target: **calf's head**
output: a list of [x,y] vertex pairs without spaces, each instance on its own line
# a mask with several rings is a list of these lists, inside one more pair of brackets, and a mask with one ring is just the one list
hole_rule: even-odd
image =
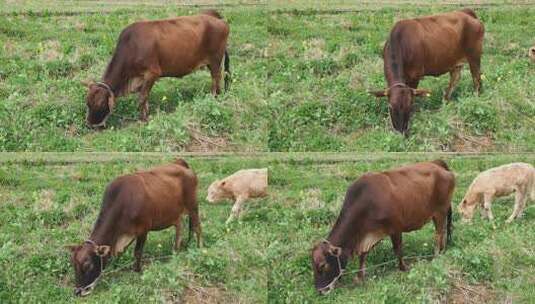
[[374,91],[369,93],[377,97],[388,97],[390,118],[394,129],[406,136],[409,128],[409,122],[413,109],[413,103],[415,96],[429,96],[430,92],[429,90],[421,89],[413,89],[404,84],[398,83],[383,91]]
[[230,191],[227,189],[227,185],[228,186],[226,181],[216,180],[209,186],[207,195],[206,200],[211,203],[215,203],[231,197]]
[[88,126],[92,127],[96,127],[105,126],[106,121],[112,112],[115,105],[115,96],[110,87],[105,84],[101,83],[87,83],[88,90],[86,100],[87,109],[86,122]]
[[109,257],[110,251],[110,246],[104,245],[99,246],[92,242],[85,242],[84,244],[75,246],[69,246],[71,253],[71,259],[75,272],[75,277],[76,281],[75,288],[75,295],[80,296],[84,296],[89,294],[95,286],[100,276],[101,276],[105,261]]
[[458,211],[461,215],[464,222],[469,222],[473,218],[474,212],[477,206],[477,200],[475,200],[465,197],[462,201],[458,206]]
[[312,248],[312,264],[314,276],[314,282],[316,290],[321,294],[327,294],[333,289],[335,284],[342,274],[347,264],[347,256],[343,254],[342,248],[334,246],[327,241],[323,241]]
[[533,62],[535,63],[535,46],[534,46],[530,48],[528,54],[532,61]]

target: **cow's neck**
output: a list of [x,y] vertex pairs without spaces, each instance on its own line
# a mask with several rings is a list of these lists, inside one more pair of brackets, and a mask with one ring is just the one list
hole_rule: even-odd
[[116,225],[115,220],[108,218],[99,218],[96,223],[91,234],[90,239],[99,245],[108,245],[113,249],[116,244],[119,232]]
[[342,248],[344,255],[349,256],[351,255],[353,251],[357,244],[358,238],[357,234],[355,232],[355,226],[347,223],[337,223],[329,235],[327,239],[333,246],[337,246]]
[[393,43],[390,40],[384,50],[384,67],[385,77],[389,88],[396,83],[405,83],[404,70],[403,60],[402,56],[403,56],[401,49],[398,45],[398,43]]
[[115,54],[114,56],[108,65],[105,72],[103,77],[103,81],[111,87],[113,92],[115,96],[119,96],[123,95],[128,85],[128,77],[122,72],[123,68],[120,61],[117,58]]

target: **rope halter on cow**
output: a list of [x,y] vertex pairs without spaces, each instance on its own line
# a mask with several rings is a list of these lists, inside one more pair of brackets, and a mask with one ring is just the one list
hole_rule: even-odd
[[101,87],[106,89],[109,93],[113,99],[115,99],[115,95],[110,85],[107,84],[103,82],[95,82],[94,84]]
[[332,245],[332,244],[329,240],[325,239],[321,241],[329,246],[329,248],[336,248],[340,249],[340,254],[336,255],[333,255],[336,257],[339,271],[339,274],[326,286],[322,288],[321,287],[321,291],[325,290],[328,292],[343,274],[344,273],[344,269],[342,268],[340,259],[341,253],[341,247],[336,246]]
[[[78,288],[76,288],[84,291],[89,289],[90,290],[94,287],[102,274],[103,270],[103,265],[104,263],[102,255],[101,255],[97,253],[97,256],[99,256],[100,262],[100,272],[97,278],[91,283],[89,285]],[[88,239],[83,243],[86,243],[94,246],[96,251],[97,249],[98,251],[99,245],[97,243],[90,239]]]

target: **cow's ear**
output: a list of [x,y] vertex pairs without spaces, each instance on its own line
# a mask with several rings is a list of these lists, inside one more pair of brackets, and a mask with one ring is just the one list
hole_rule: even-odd
[[331,246],[330,249],[330,253],[335,256],[339,257],[341,255],[342,251],[343,250],[339,247],[335,246]]
[[111,251],[111,247],[107,245],[101,245],[96,247],[95,252],[98,256],[104,257],[108,255]]
[[415,96],[423,96],[427,97],[431,96],[431,91],[426,89],[412,89],[412,94]]
[[374,95],[376,97],[384,97],[388,96],[388,90],[385,90],[381,91],[369,91],[369,94]]
[[81,248],[81,246],[79,245],[68,245],[64,247],[71,252],[75,252]]
[[95,83],[93,82],[95,81],[87,80],[81,80],[80,83],[86,87],[88,88]]

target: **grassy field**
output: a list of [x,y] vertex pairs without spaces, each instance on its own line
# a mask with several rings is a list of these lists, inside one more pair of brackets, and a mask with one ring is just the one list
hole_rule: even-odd
[[[390,154],[312,154],[269,154],[239,157],[210,155],[185,157],[200,177],[199,200],[205,247],[198,249],[193,243],[186,249],[172,256],[173,229],[150,233],[145,248],[144,272],[140,275],[131,271],[132,249],[113,261],[93,293],[79,302],[98,303],[121,302],[212,303],[412,303],[420,302],[441,303],[530,303],[535,297],[535,227],[531,224],[535,219],[535,207],[529,205],[523,218],[509,225],[503,223],[512,210],[513,197],[498,199],[492,207],[496,218],[496,229],[477,215],[471,225],[461,224],[454,212],[453,245],[439,258],[424,257],[433,253],[433,231],[431,223],[419,231],[404,235],[404,248],[411,270],[405,274],[397,270],[390,242],[383,241],[368,255],[368,280],[361,286],[352,285],[351,279],[357,268],[356,262],[351,262],[337,289],[327,296],[319,297],[313,288],[309,251],[315,242],[326,236],[338,214],[345,190],[350,183],[366,171],[383,170],[419,160],[445,158],[457,177],[454,205],[459,202],[471,181],[481,170],[515,161],[535,162],[534,154],[484,155]],[[116,176],[170,161],[173,157],[168,154],[9,154],[0,156],[0,303],[31,303],[38,302],[55,303],[72,302],[74,278],[67,251],[64,246],[82,241],[88,236],[98,212],[104,187]],[[226,226],[225,222],[232,204],[210,205],[204,199],[209,182],[242,168],[268,166],[270,171],[270,193],[268,198],[254,201],[247,205],[242,221]]]
[[0,129],[0,151],[533,151],[535,147],[533,127],[535,114],[534,96],[535,68],[527,59],[527,50],[534,42],[530,26],[535,22],[535,8],[523,2],[499,1],[476,1],[475,9],[487,28],[482,65],[484,92],[480,98],[473,95],[468,69],[464,70],[461,82],[450,105],[440,99],[449,77],[428,78],[420,85],[433,91],[431,98],[418,101],[417,111],[412,121],[412,136],[407,140],[391,130],[385,101],[369,97],[367,90],[384,87],[381,49],[390,29],[396,20],[457,9],[451,2],[414,0],[410,1],[365,1],[358,5],[349,1],[338,1],[327,4],[316,1],[274,1],[262,6],[265,1],[202,1],[206,5],[217,4],[231,27],[230,52],[234,80],[230,93],[216,99],[209,95],[210,78],[207,70],[179,79],[165,79],[156,84],[150,97],[151,121],[146,124],[137,122],[137,96],[132,95],[121,99],[106,131],[96,132],[85,127],[85,89],[79,81],[91,79],[99,80],[113,52],[118,34],[126,25],[137,20],[195,14],[201,7],[178,5],[195,3],[191,1],[177,1],[175,6],[168,1],[57,1],[44,4],[40,1],[2,1],[0,24],[0,119],[3,123]]

